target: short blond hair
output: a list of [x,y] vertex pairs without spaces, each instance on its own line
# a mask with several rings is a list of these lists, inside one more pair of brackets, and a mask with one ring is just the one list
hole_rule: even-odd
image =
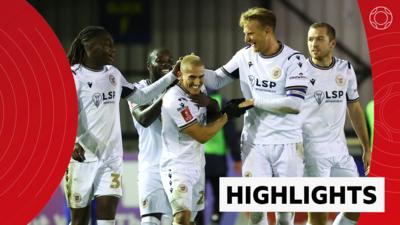
[[251,20],[257,20],[261,25],[271,27],[273,31],[275,31],[276,23],[276,17],[274,13],[270,10],[265,8],[259,7],[254,7],[249,9],[241,14],[239,23],[240,27],[243,27],[245,23]]
[[203,61],[202,63],[201,58],[193,53],[192,54],[184,56],[182,60],[181,59],[181,63],[180,67],[181,71],[188,71],[186,70],[193,68],[191,67],[204,66]]

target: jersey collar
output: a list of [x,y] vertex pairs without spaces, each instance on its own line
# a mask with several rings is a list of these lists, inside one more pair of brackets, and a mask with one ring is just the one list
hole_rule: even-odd
[[279,47],[278,51],[272,55],[267,56],[262,54],[262,53],[259,52],[260,57],[268,59],[268,58],[272,58],[277,56],[278,55],[283,51],[284,47],[284,46],[281,41],[278,41]]
[[321,70],[328,70],[334,67],[334,66],[336,62],[336,61],[335,57],[332,57],[332,62],[329,66],[325,67],[320,66],[313,63],[312,59],[310,57],[309,60],[310,64],[314,67]]

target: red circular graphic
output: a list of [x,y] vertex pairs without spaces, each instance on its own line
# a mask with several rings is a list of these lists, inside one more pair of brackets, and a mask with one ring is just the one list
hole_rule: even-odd
[[371,11],[369,15],[369,20],[371,24],[375,29],[380,30],[384,30],[386,29],[392,24],[393,20],[393,15],[391,11],[387,8],[383,6],[378,6]]
[[2,1],[2,12],[0,16],[0,133],[0,202],[2,215],[1,224],[27,224],[45,205],[59,184],[69,161],[75,136],[77,121],[77,112],[76,93],[68,62],[62,47],[57,38],[43,18],[25,1],[16,0],[14,1]]

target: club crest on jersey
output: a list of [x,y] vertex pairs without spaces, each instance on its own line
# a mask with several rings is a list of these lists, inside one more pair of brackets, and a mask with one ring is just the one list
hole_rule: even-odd
[[188,106],[184,106],[184,107],[179,110],[179,111],[181,114],[184,120],[187,122],[193,119],[193,117],[190,111]]
[[149,200],[148,199],[144,199],[142,202],[142,208],[147,208],[149,205]]
[[252,86],[254,86],[255,82],[255,77],[251,75],[249,75],[248,78],[251,85]]
[[116,83],[115,76],[111,74],[109,76],[109,80],[112,85],[115,86],[116,86]]
[[338,86],[342,86],[345,85],[346,81],[344,77],[343,76],[339,74],[340,75],[337,75],[335,79],[336,83]]
[[244,174],[244,177],[252,177],[252,173],[250,171],[246,171]]
[[178,187],[178,191],[182,193],[186,193],[188,190],[187,186],[184,184],[179,184]]
[[318,104],[320,105],[323,101],[325,99],[325,95],[323,91],[318,90],[314,92],[314,97]]
[[82,199],[80,194],[78,193],[74,193],[73,196],[73,201],[77,203],[81,201]]
[[99,106],[102,102],[102,94],[100,93],[94,93],[92,97],[92,100],[95,106],[98,107],[99,107]]
[[282,73],[282,72],[281,68],[277,67],[276,67],[272,69],[271,74],[272,79],[276,80],[280,78]]

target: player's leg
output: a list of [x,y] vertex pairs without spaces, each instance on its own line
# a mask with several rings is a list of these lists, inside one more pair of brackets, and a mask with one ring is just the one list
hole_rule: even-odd
[[277,212],[276,215],[276,224],[279,225],[289,225],[294,224],[294,220],[295,214],[294,212]]
[[64,189],[66,197],[68,207],[70,208],[71,216],[71,225],[87,225],[89,221],[90,215],[90,208],[89,204],[91,200],[93,195],[93,191],[92,186],[96,175],[97,167],[97,162],[89,162],[85,163],[75,162],[71,162],[68,167],[68,168],[64,177]]
[[[357,167],[353,158],[353,157],[348,154],[347,146],[343,146],[343,153],[334,158],[337,160],[337,164],[332,168],[332,177],[357,177],[359,176],[358,172]],[[356,212],[348,212],[344,213],[339,213],[335,219],[333,225],[350,225],[357,224],[360,214]]]
[[173,225],[190,225],[191,213],[192,212],[188,210],[184,210],[179,212],[178,211],[175,215],[174,213]]
[[166,224],[170,221],[169,225],[172,223],[172,214],[168,200],[164,191],[164,189],[158,189],[149,194],[144,198],[142,198],[140,207],[141,219],[141,225],[157,225]]
[[195,223],[195,218],[198,217],[198,213],[201,212],[202,215],[205,205],[205,170],[201,170],[200,173],[199,179],[197,181],[193,186],[192,198],[193,200],[192,202],[191,213],[192,211],[190,220],[191,224],[193,224],[200,225]]
[[173,217],[173,225],[190,225],[192,203],[193,183],[196,183],[199,178],[200,174],[195,171],[190,171],[190,169],[183,171],[180,170],[178,171],[173,168],[161,168],[161,178],[164,189],[168,197],[169,202],[171,206]]
[[141,225],[161,225],[162,215],[162,213],[149,213],[151,214],[146,214],[141,216]]
[[359,213],[339,213],[336,217],[332,225],[356,225],[359,217]]
[[[305,164],[304,173],[304,177],[330,177],[332,168],[334,163],[333,159],[330,155],[325,153],[333,150],[324,144],[306,143],[304,144],[305,154],[304,160]],[[328,220],[329,213],[325,212],[308,212],[308,218],[307,225],[326,225]]]
[[121,179],[122,163],[122,158],[119,162],[109,163],[101,163],[94,184],[94,192],[96,203],[96,216],[98,225],[114,225],[116,212],[119,200],[122,195]]
[[89,222],[90,212],[89,214],[90,208],[90,206],[86,206],[88,207],[80,208],[70,208],[71,216],[71,220],[70,225],[87,225]]
[[[271,157],[273,172],[274,176],[279,177],[302,177],[304,173],[304,156],[303,143],[295,143],[291,144],[286,144],[272,145],[271,152]],[[276,215],[278,225],[293,225],[295,212],[277,212]]]
[[[242,163],[243,161],[242,170],[242,177],[272,177],[272,166],[268,158],[269,147],[265,145],[253,145],[242,143]],[[268,223],[267,216],[266,212],[250,212],[249,225],[267,225]]]
[[173,223],[173,219],[172,214],[170,216],[169,214],[167,215],[163,214],[165,215],[162,215],[161,221],[161,225],[171,225]]
[[138,187],[140,203],[139,207],[140,209],[141,221],[141,225],[159,225],[163,223],[163,215],[168,216],[169,220],[164,216],[164,225],[167,221],[171,221],[168,225],[172,225],[172,212],[166,195],[164,191],[159,172],[140,172],[138,175]]
[[219,177],[217,176],[212,176],[214,177],[210,177],[209,180],[211,184],[213,195],[214,196],[213,211],[211,217],[211,224],[209,225],[218,225],[222,216],[222,214],[219,209],[219,202],[220,204],[219,197]]
[[[304,176],[307,177],[329,177],[331,172],[331,160],[328,159],[330,158],[322,158],[318,159],[314,158],[310,159],[311,158],[306,156],[305,165],[305,172]],[[306,225],[326,225],[328,220],[328,217],[329,213],[327,212],[308,212],[308,220]]]
[[325,212],[309,212],[308,215],[308,220],[306,225],[326,225],[328,218],[328,216],[329,214]]
[[228,168],[227,167],[227,160],[226,155],[221,155],[207,154],[205,155],[206,161],[205,171],[206,177],[206,183],[209,183],[211,187],[211,192],[206,192],[206,196],[212,196],[213,202],[212,206],[211,217],[207,224],[199,223],[196,219],[197,225],[218,225],[221,219],[222,215],[219,209],[219,177],[226,177]]
[[96,214],[97,224],[100,225],[114,225],[115,223],[115,219],[116,211],[120,196],[115,196],[109,195],[107,196],[98,196],[94,199],[96,199]]

